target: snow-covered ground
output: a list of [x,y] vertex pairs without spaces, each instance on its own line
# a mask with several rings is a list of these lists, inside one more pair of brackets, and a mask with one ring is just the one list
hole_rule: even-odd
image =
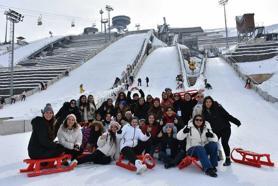
[[12,116],[16,119],[29,119],[40,113],[40,109],[44,107],[46,103],[51,103],[56,113],[62,105],[64,101],[68,101],[73,98],[79,98],[79,85],[82,83],[87,93],[92,93],[96,98],[101,96],[105,90],[111,88],[116,77],[120,77],[122,72],[125,70],[128,64],[132,64],[138,53],[147,34],[136,34],[127,36],[114,43],[90,60],[76,69],[70,72],[69,76],[62,79],[51,86],[45,91],[39,92],[29,97],[27,97],[26,102],[18,102],[13,105],[6,105],[5,108],[0,110],[0,117]]
[[267,92],[268,92],[268,94],[276,98],[278,98],[278,71],[276,71],[276,73],[268,80],[264,82],[260,85],[259,86],[261,89]]
[[[65,36],[53,36],[55,37],[50,37],[41,39],[30,43],[29,44],[19,48],[14,51],[14,65],[15,65],[22,60],[30,55],[34,52],[48,44],[53,42]],[[4,67],[8,67],[9,65],[9,54],[5,54],[0,56],[0,65]]]
[[[174,91],[176,88],[176,79],[175,81],[176,75],[180,73],[179,70],[179,62],[177,49],[174,45],[173,47],[167,47],[159,48],[153,51],[146,59],[146,60],[140,70],[135,80],[136,80],[141,77],[142,81],[142,88],[146,94],[152,93],[153,96],[161,97],[161,93],[166,87],[170,88]],[[146,76],[150,78],[150,84],[149,82],[150,87],[146,87],[145,80]],[[136,85],[137,81],[133,84]]]
[[269,74],[274,73],[278,71],[278,56],[277,56],[270,59],[259,61],[253,62],[249,62],[237,63],[238,67],[239,65],[239,70],[243,73],[247,75],[258,74],[264,74],[268,73]]
[[[218,178],[213,178],[206,176],[201,172],[192,166],[182,170],[176,168],[164,169],[160,162],[153,170],[149,170],[144,174],[139,176],[134,173],[118,167],[113,163],[110,165],[105,166],[90,164],[83,165],[70,172],[30,178],[23,174],[18,173],[18,170],[26,166],[22,161],[27,155],[27,147],[30,133],[0,136],[0,145],[3,150],[0,154],[0,185],[6,186],[21,185],[38,185],[42,186],[67,185],[154,185],[160,186],[165,185],[175,185],[180,186],[184,185],[231,186],[237,185],[242,186],[278,186],[278,172],[277,167],[272,168],[268,167],[256,168],[240,164],[234,163],[229,167],[223,167],[221,161],[218,169]],[[239,128],[232,125],[232,134],[230,142],[231,147],[240,147],[258,152],[271,154],[271,158],[276,164],[278,161],[278,156],[277,133],[278,129],[277,120],[278,110],[274,108],[273,104],[266,102],[252,90],[244,89],[244,82],[240,80],[232,68],[220,58],[216,58],[208,60],[206,76],[213,87],[213,89],[204,94],[210,95],[223,105],[223,107],[233,115],[241,120],[242,124]],[[150,55],[137,76],[144,78],[147,74],[150,78],[150,89],[145,89],[146,92],[155,95],[166,87],[175,88],[175,77],[178,70],[175,60],[172,65],[169,61],[175,59],[174,47],[157,49]],[[100,79],[98,84],[106,82]],[[153,69],[156,65],[157,69]]]

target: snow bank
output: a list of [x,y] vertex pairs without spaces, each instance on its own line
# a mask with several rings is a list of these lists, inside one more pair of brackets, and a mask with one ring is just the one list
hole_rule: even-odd
[[258,85],[261,89],[267,92],[268,92],[268,94],[276,98],[278,98],[278,72],[276,72],[270,79],[264,82],[260,85]]
[[278,58],[277,56],[270,59],[260,61],[252,62],[247,62],[237,63],[238,66],[240,71],[244,74],[248,75],[257,74],[271,74],[278,71]]

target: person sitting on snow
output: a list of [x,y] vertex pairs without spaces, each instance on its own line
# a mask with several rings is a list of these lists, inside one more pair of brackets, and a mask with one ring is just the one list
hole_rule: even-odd
[[[178,132],[177,137],[178,140],[183,140],[186,138],[187,142],[186,145],[187,155],[197,157],[200,161],[202,165],[203,169],[204,172],[208,175],[212,177],[217,177],[217,171],[216,167],[218,166],[218,153],[217,138],[216,134],[214,134],[210,126],[209,122],[205,121],[202,115],[196,114],[193,119],[189,121],[188,126],[186,126]],[[209,156],[210,158],[207,157]]]
[[142,160],[137,159],[136,155],[141,155],[145,148],[143,143],[138,142],[139,140],[145,142],[143,141],[147,141],[150,137],[151,136],[150,131],[147,131],[146,135],[143,134],[141,130],[138,126],[138,119],[137,117],[133,117],[130,124],[129,123],[127,124],[122,128],[121,135],[120,151],[129,162],[135,165],[137,174],[141,174],[143,172],[147,169],[146,165],[142,164]]

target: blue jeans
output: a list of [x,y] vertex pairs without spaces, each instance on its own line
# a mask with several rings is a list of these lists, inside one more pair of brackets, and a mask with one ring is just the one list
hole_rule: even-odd
[[[216,142],[210,142],[204,146],[194,146],[190,148],[189,149],[187,154],[190,156],[192,156],[197,157],[200,161],[202,165],[204,171],[206,171],[208,169],[213,167],[217,167],[218,163],[217,152],[218,149],[217,144]],[[210,156],[210,159],[207,157]]]

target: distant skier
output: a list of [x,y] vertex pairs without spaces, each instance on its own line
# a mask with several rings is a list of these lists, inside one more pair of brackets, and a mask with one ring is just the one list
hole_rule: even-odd
[[207,79],[204,79],[205,87],[207,89],[212,89],[212,88],[211,84],[207,82]]
[[138,78],[138,86],[142,86],[142,82],[141,78]]
[[130,85],[131,83],[132,85],[134,81],[134,77],[133,76],[129,76]]
[[148,88],[149,84],[148,86],[149,83],[149,78],[147,77],[145,78],[147,86]]

